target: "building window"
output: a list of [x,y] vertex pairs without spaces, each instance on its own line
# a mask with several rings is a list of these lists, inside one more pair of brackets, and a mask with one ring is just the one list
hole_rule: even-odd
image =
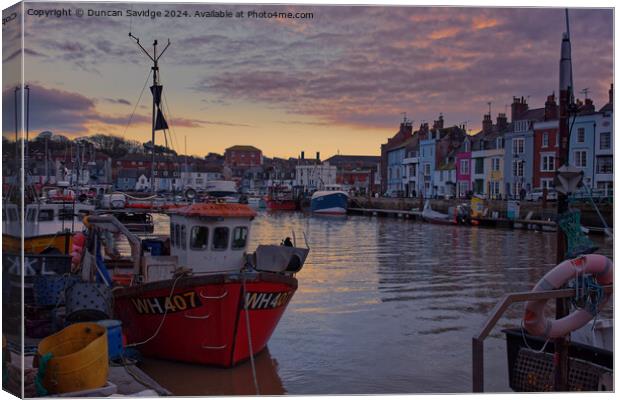
[[482,179],[476,179],[474,182],[474,186],[473,191],[477,194],[483,194],[484,190],[484,180]]
[[218,227],[214,229],[213,242],[213,246],[212,246],[214,250],[226,250],[228,246],[229,228],[225,227]]
[[468,175],[469,173],[469,161],[468,159],[464,159],[460,161],[460,174],[464,175]]
[[585,150],[574,151],[575,161],[575,165],[576,167],[585,168],[587,165],[587,154]]
[[611,148],[611,136],[610,132],[602,132],[600,135],[600,149],[602,150],[606,150]]
[[523,153],[524,151],[524,139],[522,138],[515,138],[517,139],[513,139],[513,155],[518,155]]
[[496,140],[496,149],[502,149],[504,146],[503,138],[502,137],[498,137]]
[[542,136],[542,147],[548,147],[549,145],[549,134],[546,132],[544,132]]
[[490,161],[492,161],[492,171],[500,171],[500,159],[498,158],[494,158]]
[[597,185],[597,189],[598,189],[606,196],[613,196],[613,182],[598,182]]
[[521,160],[514,160],[513,163],[513,176],[518,177],[523,177],[523,161]]
[[554,187],[553,184],[553,179],[551,178],[543,178],[545,179],[541,179],[541,188],[544,189],[551,189]]
[[584,143],[585,141],[585,128],[581,127],[577,129],[577,143]]
[[190,248],[193,250],[204,250],[207,248],[208,238],[208,228],[203,226],[194,226],[192,228],[190,242]]
[[245,248],[247,239],[248,231],[247,227],[236,227],[233,232],[232,245],[232,249],[241,249]]
[[467,193],[469,189],[469,183],[465,181],[461,181],[460,183],[459,181],[459,190],[460,196],[465,196]]
[[613,173],[613,156],[600,156],[602,157],[597,157],[597,173],[602,174],[609,174]]
[[482,158],[476,158],[475,161],[475,173],[478,174],[483,174],[484,172],[484,159]]
[[550,172],[555,171],[555,155],[542,155],[541,160],[541,171],[544,172]]
[[498,181],[491,181],[490,184],[491,194],[493,197],[497,197],[499,195],[500,189],[500,184],[502,184]]
[[424,175],[426,176],[430,176],[431,172],[431,167],[429,163],[425,163],[424,166]]

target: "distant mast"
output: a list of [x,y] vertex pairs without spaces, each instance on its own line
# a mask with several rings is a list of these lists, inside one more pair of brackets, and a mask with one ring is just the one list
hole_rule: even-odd
[[153,46],[153,56],[140,44],[140,40],[129,32],[129,37],[135,40],[137,44],[153,63],[151,69],[153,73],[153,84],[150,88],[152,93],[153,100],[152,105],[152,138],[151,143],[152,149],[151,172],[151,193],[155,194],[155,132],[159,130],[168,130],[168,125],[164,117],[161,107],[161,100],[163,87],[159,82],[159,72],[158,61],[171,44],[169,38],[166,46],[158,56],[157,49],[158,41],[154,39]]

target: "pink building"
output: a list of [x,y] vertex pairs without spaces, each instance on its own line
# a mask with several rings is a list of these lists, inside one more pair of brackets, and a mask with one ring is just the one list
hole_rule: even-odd
[[472,191],[471,182],[471,137],[467,136],[464,140],[456,155],[456,178],[457,182],[456,189],[456,196],[459,198],[467,197],[468,192]]

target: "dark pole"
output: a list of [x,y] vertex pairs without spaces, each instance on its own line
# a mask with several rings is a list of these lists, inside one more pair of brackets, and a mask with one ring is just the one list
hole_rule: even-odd
[[[15,117],[15,151],[16,155],[15,159],[17,164],[19,158],[19,148],[18,144],[19,140],[19,128],[18,130],[19,124],[19,116],[18,93],[21,87],[17,86],[19,87],[15,87],[14,92]],[[19,168],[17,168],[16,173],[17,171]]]
[[[559,152],[559,166],[567,165],[569,161],[570,117],[571,106],[573,102],[573,92],[572,69],[570,35],[569,27],[568,10],[566,10],[566,32],[563,37],[561,49],[560,71],[559,128],[560,143]],[[566,341],[563,337],[556,339],[554,362],[555,366],[554,387],[556,391],[568,391],[568,346]],[[566,238],[564,233],[558,226],[557,231],[557,241],[556,260],[558,264],[564,261],[566,257]],[[556,299],[556,319],[563,318],[568,314],[569,308],[567,299]],[[558,217],[568,211],[568,199],[566,194],[558,192],[557,211]]]
[[26,128],[25,133],[26,131],[25,152],[25,170],[29,172],[29,164],[28,166],[29,160],[29,114],[30,108],[29,110],[30,102],[30,89],[28,85],[25,86],[26,94]]
[[154,53],[153,60],[154,64],[152,68],[153,72],[153,91],[152,118],[152,154],[151,177],[151,191],[153,195],[155,192],[155,174],[154,176],[155,168],[155,134],[157,113],[156,110],[156,97],[158,81],[158,75],[157,44],[157,40],[154,40],[153,46],[154,48]]
[[153,80],[152,93],[153,97],[152,114],[152,154],[151,177],[151,192],[155,193],[155,181],[154,177],[155,167],[155,137],[157,117],[157,109],[159,106],[161,92],[158,87],[158,70],[159,72],[158,63],[159,58],[163,55],[170,45],[170,40],[158,56],[157,51],[157,40],[154,40],[153,45],[154,48],[152,57],[149,53],[140,43],[139,39],[129,32],[129,37],[135,40],[137,44],[146,55],[153,61],[153,65],[152,69],[153,73]]

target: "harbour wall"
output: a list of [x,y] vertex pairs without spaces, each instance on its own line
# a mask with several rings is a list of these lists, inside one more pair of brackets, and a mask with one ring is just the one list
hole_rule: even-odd
[[[350,203],[350,207],[357,208],[389,210],[404,210],[408,211],[414,208],[421,210],[424,204],[424,200],[417,198],[384,198],[352,197]],[[530,211],[533,212],[532,219],[544,220],[549,219],[554,219],[556,215],[556,202],[547,202],[544,206],[542,201],[538,202],[520,201],[520,209],[519,218],[525,218]],[[600,227],[604,227],[594,207],[588,202],[580,202],[572,205],[573,208],[578,208],[581,212],[581,222],[583,226]],[[446,213],[449,208],[465,203],[469,203],[469,200],[463,199],[430,199],[432,210]],[[506,217],[507,211],[507,200],[485,200],[485,207],[489,210],[486,216],[491,217],[494,212],[498,212],[500,217]],[[597,204],[598,209],[609,227],[613,227],[613,204]]]

